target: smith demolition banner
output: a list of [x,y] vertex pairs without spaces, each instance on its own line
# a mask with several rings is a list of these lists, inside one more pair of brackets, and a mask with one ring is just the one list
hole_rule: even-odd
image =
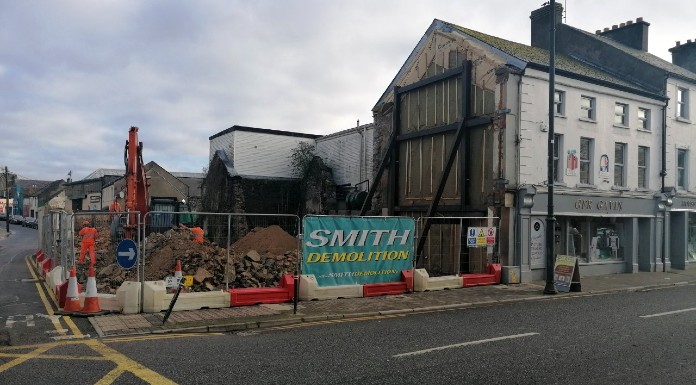
[[302,274],[313,274],[319,286],[327,286],[395,282],[401,280],[401,271],[413,268],[413,252],[415,225],[413,218],[390,217],[374,217],[366,218],[350,217],[310,216],[303,219],[304,237],[302,268]]

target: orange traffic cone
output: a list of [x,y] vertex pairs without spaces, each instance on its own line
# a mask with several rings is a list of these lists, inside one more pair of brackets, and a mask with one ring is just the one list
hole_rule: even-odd
[[66,295],[65,304],[63,308],[64,312],[80,312],[80,304],[76,274],[76,270],[74,265],[72,264],[70,272],[68,287]]
[[174,276],[176,281],[179,283],[183,276],[182,272],[181,261],[179,260],[176,261],[176,266]]
[[84,305],[80,312],[80,313],[87,314],[100,313],[101,311],[99,303],[99,299],[97,295],[96,281],[94,269],[93,265],[91,265],[88,271],[88,276],[86,286],[86,291],[84,301]]

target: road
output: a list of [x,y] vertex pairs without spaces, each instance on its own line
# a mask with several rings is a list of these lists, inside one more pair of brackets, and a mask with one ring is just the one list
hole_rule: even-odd
[[6,323],[9,315],[48,314],[33,282],[21,281],[31,276],[21,254],[35,252],[35,247],[17,245],[31,239],[31,228],[0,241],[0,263],[4,275],[12,274],[0,283],[3,295],[0,315],[4,321],[2,330],[10,335],[10,346],[0,346],[0,384],[42,384],[48,379],[57,384],[170,384],[213,384],[230,383],[263,384],[615,384],[696,383],[696,298],[694,286],[686,285],[657,290],[576,297],[552,297],[548,299],[466,309],[321,322],[263,329],[253,332],[230,334],[156,335],[98,339],[84,335],[94,335],[88,324],[75,323],[75,330],[62,317],[59,325],[67,330],[63,339],[45,331],[56,330],[55,322],[36,316],[32,327],[25,322]]

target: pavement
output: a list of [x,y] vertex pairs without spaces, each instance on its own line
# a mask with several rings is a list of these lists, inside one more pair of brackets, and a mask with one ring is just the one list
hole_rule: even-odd
[[263,328],[364,317],[369,317],[488,306],[525,301],[544,300],[563,297],[606,294],[664,288],[679,285],[696,284],[696,269],[665,272],[642,272],[631,274],[618,274],[581,278],[581,292],[561,293],[554,295],[543,295],[544,280],[520,284],[479,286],[438,291],[408,293],[400,295],[299,302],[295,313],[293,303],[172,312],[167,322],[163,324],[164,312],[151,314],[114,314],[90,317],[90,322],[100,337],[125,335],[193,332],[240,332]]

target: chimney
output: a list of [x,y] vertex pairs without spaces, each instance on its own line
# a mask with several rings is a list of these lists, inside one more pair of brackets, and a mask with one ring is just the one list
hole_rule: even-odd
[[650,24],[644,21],[642,17],[640,17],[634,22],[630,20],[619,25],[613,25],[611,29],[605,28],[599,35],[604,36],[632,48],[647,52],[648,50],[648,28]]
[[[549,43],[551,11],[551,5],[549,4],[545,5],[540,8],[533,11],[530,16],[531,22],[531,46],[541,48],[548,49]],[[557,2],[555,4],[555,18],[556,24],[561,24],[562,18],[563,6]]]
[[668,49],[672,54],[672,63],[679,66],[684,68],[692,72],[696,73],[696,41],[688,40],[683,44],[678,40],[675,47]]

